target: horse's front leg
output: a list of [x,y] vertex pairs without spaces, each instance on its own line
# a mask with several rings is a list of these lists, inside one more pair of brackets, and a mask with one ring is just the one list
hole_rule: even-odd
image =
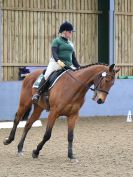
[[41,142],[38,144],[36,149],[34,151],[33,149],[32,156],[33,158],[37,158],[41,149],[42,149],[45,143],[50,139],[52,131],[52,129],[54,125],[56,118],[58,117],[56,113],[52,112],[50,112],[48,118],[46,129],[44,136]]
[[33,112],[30,118],[28,119],[30,120],[27,120],[23,133],[20,141],[18,145],[18,154],[22,154],[24,142],[27,134],[31,127],[34,122],[39,119],[39,117],[43,109],[37,105],[35,105]]
[[68,158],[71,159],[75,159],[74,155],[73,154],[73,145],[74,131],[75,125],[78,115],[77,114],[75,115],[71,115],[73,116],[68,117]]

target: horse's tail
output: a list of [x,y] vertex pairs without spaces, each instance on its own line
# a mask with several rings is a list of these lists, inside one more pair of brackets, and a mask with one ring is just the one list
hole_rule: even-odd
[[31,107],[32,108],[31,106],[25,113],[22,118],[21,120],[23,121],[28,119],[29,115],[31,111]]

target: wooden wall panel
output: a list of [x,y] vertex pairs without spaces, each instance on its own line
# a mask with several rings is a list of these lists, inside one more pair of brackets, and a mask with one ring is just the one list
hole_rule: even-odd
[[117,66],[120,66],[121,68],[119,75],[133,75],[133,1],[131,0],[115,0],[115,57]]
[[98,12],[98,0],[3,0],[3,42],[3,76],[4,76],[3,80],[18,80],[18,68],[22,66],[43,66],[48,64],[49,59],[51,56],[51,42],[56,35],[57,37],[60,24],[66,20],[70,21],[74,26],[77,32],[73,34],[72,40],[75,45],[77,57],[80,63],[83,65],[91,63],[94,63],[98,61],[98,14],[101,12]]

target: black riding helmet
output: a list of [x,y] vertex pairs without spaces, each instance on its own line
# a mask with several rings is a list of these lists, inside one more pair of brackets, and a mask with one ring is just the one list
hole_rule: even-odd
[[59,33],[62,33],[64,31],[70,31],[74,32],[75,31],[72,24],[66,21],[63,23],[62,23],[59,29]]

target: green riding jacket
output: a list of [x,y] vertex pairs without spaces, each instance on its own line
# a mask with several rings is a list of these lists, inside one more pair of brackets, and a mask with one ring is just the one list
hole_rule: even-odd
[[75,52],[74,47],[72,42],[67,39],[63,37],[58,37],[54,39],[52,43],[52,50],[53,58],[57,61],[59,59],[65,63],[66,65],[71,66],[72,64],[76,67],[79,67],[79,65],[77,61],[75,56]]

